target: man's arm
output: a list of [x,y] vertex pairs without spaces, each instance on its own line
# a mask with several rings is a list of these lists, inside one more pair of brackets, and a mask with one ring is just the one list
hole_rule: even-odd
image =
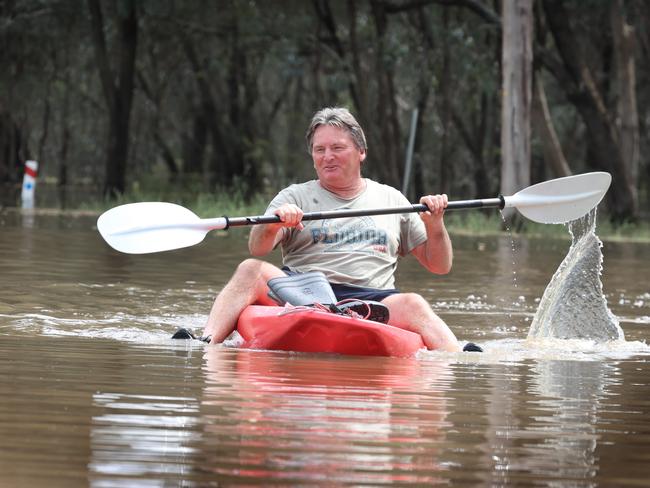
[[302,230],[303,224],[301,223],[303,212],[300,208],[293,204],[285,204],[275,209],[274,214],[280,216],[281,222],[274,224],[267,224],[254,226],[251,231],[249,238],[249,252],[254,256],[263,256],[271,252],[277,245],[282,240],[284,228],[296,227],[298,230]]
[[453,255],[452,244],[443,221],[444,210],[447,205],[447,195],[441,195],[425,196],[420,199],[420,203],[426,205],[431,210],[419,214],[425,225],[427,237],[426,241],[413,249],[411,252],[426,269],[436,274],[446,274],[451,270],[453,259]]

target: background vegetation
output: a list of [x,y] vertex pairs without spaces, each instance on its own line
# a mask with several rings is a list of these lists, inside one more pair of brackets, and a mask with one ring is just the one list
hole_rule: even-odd
[[[501,1],[459,0],[86,0],[10,0],[0,3],[0,188],[0,204],[17,204],[25,159],[39,160],[39,180],[58,187],[54,205],[68,206],[128,195],[154,195],[167,200],[210,199],[212,195],[239,195],[242,201],[263,201],[288,183],[313,178],[312,165],[302,137],[312,114],[322,106],[347,105],[364,125],[370,144],[365,174],[402,189],[405,157],[412,114],[418,109],[410,198],[429,192],[447,192],[453,199],[493,197],[502,190],[502,100],[503,6]],[[571,173],[605,169],[615,177],[604,209],[615,223],[642,220],[648,207],[650,96],[650,2],[639,0],[537,0],[532,4],[533,50],[532,131],[530,161],[518,162],[529,167],[531,183]]]

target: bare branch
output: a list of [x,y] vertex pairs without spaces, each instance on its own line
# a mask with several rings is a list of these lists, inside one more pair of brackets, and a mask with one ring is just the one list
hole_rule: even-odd
[[402,2],[398,2],[389,0],[385,0],[383,4],[386,13],[397,13],[426,6],[434,3],[445,6],[454,6],[466,8],[485,20],[500,27],[501,25],[501,19],[500,15],[490,8],[483,2],[479,0],[410,0]]
[[109,107],[114,104],[115,88],[109,63],[105,38],[103,30],[104,28],[104,21],[99,0],[88,0],[88,5],[91,16],[91,32],[95,54],[97,58],[97,63],[100,75],[100,79],[104,93],[105,98]]

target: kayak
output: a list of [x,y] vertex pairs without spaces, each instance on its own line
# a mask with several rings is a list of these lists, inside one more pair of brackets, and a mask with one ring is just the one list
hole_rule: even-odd
[[332,353],[346,355],[405,357],[412,357],[425,346],[419,334],[389,325],[346,315],[340,315],[314,308],[304,307],[287,308],[278,306],[250,305],[239,316],[237,330],[244,341],[240,347],[250,349],[274,350],[319,353]]

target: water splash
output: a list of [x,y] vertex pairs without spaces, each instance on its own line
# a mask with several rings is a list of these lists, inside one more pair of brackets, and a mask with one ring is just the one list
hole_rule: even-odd
[[594,208],[589,214],[568,224],[569,230],[572,237],[572,244],[566,256],[552,278],[543,295],[528,334],[528,339],[554,338],[559,339],[588,339],[598,342],[616,340],[624,340],[624,334],[617,317],[610,311],[603,293],[601,278],[603,256],[601,251],[602,243],[595,233],[596,221],[596,212]]
[[[513,287],[515,290],[518,288],[517,273],[517,264],[515,260],[515,256],[517,255],[517,250],[516,248],[512,230],[506,217],[506,214],[502,208],[499,212],[505,229],[509,236],[511,249],[512,263],[512,269]],[[513,323],[513,318],[512,311],[508,309],[507,314],[509,323]]]

